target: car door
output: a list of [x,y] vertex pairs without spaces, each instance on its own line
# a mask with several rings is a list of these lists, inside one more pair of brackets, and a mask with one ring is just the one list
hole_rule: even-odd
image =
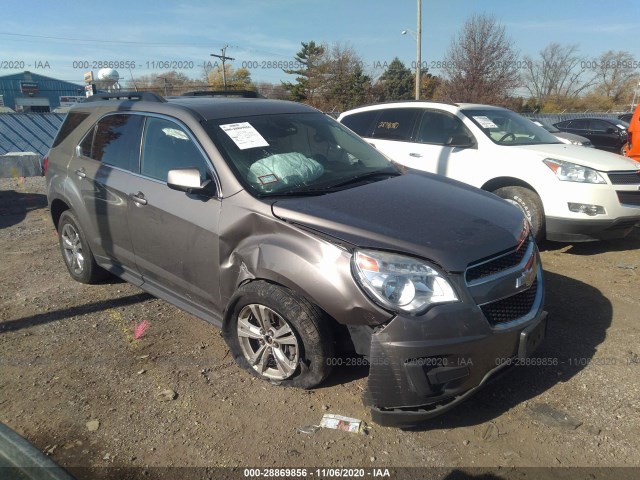
[[621,144],[620,135],[617,128],[610,123],[603,120],[593,119],[589,123],[590,137],[592,141],[597,148],[609,151],[616,152],[619,150],[618,144]]
[[[458,117],[448,112],[431,109],[414,109],[390,109],[389,114],[379,116],[373,132],[373,137],[376,147],[392,159],[409,167],[458,179],[473,184],[473,180],[468,173],[475,169],[477,164],[477,149],[463,148],[459,146],[455,146],[463,137],[467,139],[466,144],[470,145],[474,143],[473,136]],[[395,134],[401,127],[393,128],[396,123],[401,124],[409,119],[413,121],[415,126],[406,140],[386,139]],[[415,118],[409,117],[408,113],[415,113]],[[411,110],[409,112],[395,111],[390,110]],[[408,134],[400,132],[403,136]]]
[[166,186],[168,170],[193,167],[200,171],[202,182],[214,179],[212,167],[203,150],[187,127],[176,120],[159,116],[147,116],[144,127],[140,161],[140,174],[129,186],[130,197],[128,221],[132,235],[136,264],[150,290],[173,297],[179,301],[213,310],[219,305],[219,272],[218,225],[221,203],[212,187],[212,195],[200,195],[177,191]]
[[584,136],[588,138],[589,132],[589,121],[585,119],[576,119],[556,124],[561,130],[580,135]]
[[123,114],[112,114],[101,118],[94,127],[81,140],[69,164],[69,187],[77,190],[75,197],[81,199],[81,205],[73,205],[83,224],[88,225],[87,232],[96,260],[108,269],[135,284],[141,284],[140,277],[136,269],[132,243],[127,221],[127,213],[129,201],[128,186],[132,176],[132,170],[137,169],[143,118],[137,115]]
[[398,108],[388,108],[379,110],[370,135],[367,135],[366,141],[392,159],[408,166],[411,166],[412,153],[412,147],[411,143],[415,127],[421,111],[419,108],[415,108],[400,107]]

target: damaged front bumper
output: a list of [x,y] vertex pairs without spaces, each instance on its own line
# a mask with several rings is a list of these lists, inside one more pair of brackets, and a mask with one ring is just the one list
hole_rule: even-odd
[[422,317],[409,317],[397,316],[382,328],[372,334],[368,355],[370,370],[367,390],[364,397],[365,404],[370,407],[374,422],[385,426],[408,427],[418,425],[451,409],[471,396],[491,379],[531,355],[542,341],[546,333],[547,313],[543,309],[544,292],[541,273],[539,271],[537,290],[528,314],[515,320],[498,324],[490,324],[482,308],[463,303],[435,307]]

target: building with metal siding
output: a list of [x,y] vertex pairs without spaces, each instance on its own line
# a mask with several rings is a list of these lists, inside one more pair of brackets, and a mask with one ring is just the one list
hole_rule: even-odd
[[60,106],[61,97],[84,97],[84,86],[25,71],[21,73],[4,76],[0,76],[0,93],[4,106],[11,108],[17,112],[49,112]]

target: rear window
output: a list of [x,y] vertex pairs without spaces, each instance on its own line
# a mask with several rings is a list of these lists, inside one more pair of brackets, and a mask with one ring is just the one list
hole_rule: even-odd
[[379,112],[374,110],[375,111],[366,111],[345,116],[341,121],[341,123],[356,133],[361,136],[370,136],[372,131],[375,119]]
[[52,148],[56,147],[66,139],[86,118],[88,118],[89,114],[84,112],[72,112],[74,111],[68,113],[60,128],[52,145]]
[[377,120],[372,137],[384,139],[409,141],[411,137],[416,120],[421,110],[416,108],[393,108],[383,110]]
[[138,115],[117,114],[108,116],[98,122],[94,137],[92,151],[92,158],[106,164],[133,171],[138,171],[139,155],[143,117]]

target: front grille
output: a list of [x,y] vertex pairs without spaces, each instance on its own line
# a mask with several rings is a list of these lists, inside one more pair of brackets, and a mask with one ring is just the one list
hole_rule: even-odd
[[610,180],[613,185],[627,185],[640,184],[640,171],[636,172],[612,173],[607,174]]
[[629,205],[640,206],[640,191],[616,191],[620,203],[622,204]]
[[492,259],[468,268],[465,277],[467,282],[471,282],[478,279],[492,275],[516,266],[521,262],[532,240],[531,236],[529,236],[518,249],[494,258]]
[[524,316],[530,312],[533,307],[537,291],[537,279],[528,290],[522,292],[507,298],[483,305],[480,307],[483,313],[491,325],[494,326],[516,320]]

